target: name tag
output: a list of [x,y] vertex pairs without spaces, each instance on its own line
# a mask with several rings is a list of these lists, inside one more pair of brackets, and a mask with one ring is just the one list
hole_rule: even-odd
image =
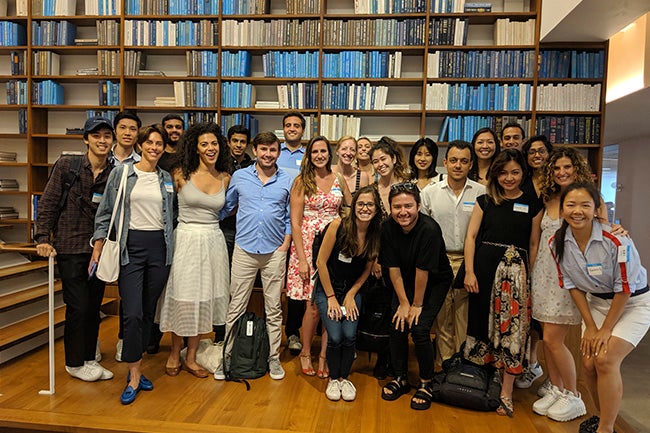
[[618,249],[618,263],[624,263],[628,262],[630,248],[629,245],[627,246],[619,246]]
[[253,321],[247,321],[246,324],[246,336],[251,336],[253,335],[254,323]]
[[301,165],[301,163],[302,159],[298,159],[297,161],[296,159],[296,164],[299,168]]
[[350,263],[352,262],[352,258],[347,256],[342,253],[339,253],[338,258],[338,260],[344,263]]
[[464,202],[463,201],[462,206],[463,211],[470,212],[472,211],[474,206],[475,202]]
[[171,182],[165,182],[165,184],[164,184],[166,192],[171,193],[173,193],[174,190],[173,185]]
[[587,270],[589,275],[592,276],[599,276],[603,274],[603,267],[601,263],[588,263],[587,266]]
[[97,193],[93,193],[92,200],[93,203],[99,203],[101,200],[103,196],[103,194]]
[[518,203],[514,203],[513,208],[513,209],[516,212],[527,213],[529,212],[529,206],[525,204]]

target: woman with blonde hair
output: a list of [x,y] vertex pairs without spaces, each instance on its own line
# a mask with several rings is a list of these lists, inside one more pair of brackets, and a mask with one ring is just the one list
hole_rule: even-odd
[[361,188],[369,184],[369,177],[367,173],[355,167],[357,160],[357,141],[351,136],[342,136],[337,143],[335,151],[338,157],[337,164],[332,167],[332,171],[341,175],[345,180],[351,195]]

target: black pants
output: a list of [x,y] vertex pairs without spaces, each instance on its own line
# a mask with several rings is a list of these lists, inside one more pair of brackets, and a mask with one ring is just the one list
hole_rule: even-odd
[[105,284],[94,276],[88,280],[88,270],[91,254],[58,254],[57,259],[58,269],[62,280],[63,298],[66,305],[64,340],[65,358],[66,366],[73,367],[80,367],[87,361],[94,360],[100,321],[99,311],[104,294]]
[[[393,325],[391,329],[389,344],[392,364],[395,376],[406,377],[408,369],[408,335],[411,334],[419,367],[419,375],[421,379],[428,380],[433,377],[434,369],[434,356],[430,333],[439,308],[435,308],[430,305],[425,305],[422,310],[417,325],[410,327],[405,323],[404,331],[395,330]],[[392,314],[394,315],[397,309],[397,305],[393,304]]]
[[166,283],[170,270],[170,266],[165,265],[166,257],[166,247],[162,231],[148,231],[128,230],[127,248],[129,256],[129,264],[121,266],[119,281],[119,290],[122,301],[123,319],[123,342],[122,360],[126,362],[136,362],[140,360],[148,344],[157,303]]

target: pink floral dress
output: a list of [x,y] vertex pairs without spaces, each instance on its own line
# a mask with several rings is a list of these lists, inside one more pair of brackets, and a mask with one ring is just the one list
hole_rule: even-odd
[[[326,193],[319,189],[310,197],[305,196],[305,200],[301,232],[306,258],[310,268],[310,276],[314,271],[312,260],[312,246],[315,234],[321,230],[338,215],[342,201],[343,195],[338,176],[335,176],[331,189]],[[306,300],[311,299],[313,287],[311,279],[302,280],[299,275],[299,262],[294,242],[291,243],[289,265],[287,273],[287,295],[293,300]]]

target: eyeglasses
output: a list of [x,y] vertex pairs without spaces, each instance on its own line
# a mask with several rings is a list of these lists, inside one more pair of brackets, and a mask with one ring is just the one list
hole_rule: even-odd
[[360,210],[364,208],[364,207],[368,209],[368,210],[372,210],[375,209],[376,206],[374,202],[358,202],[360,201],[356,202],[356,208]]
[[392,193],[407,192],[418,192],[418,189],[416,184],[411,182],[403,182],[401,183],[393,184],[390,189]]
[[543,147],[544,148],[533,149],[529,149],[528,154],[530,156],[535,156],[533,155],[538,154],[541,156],[548,154],[547,150]]

